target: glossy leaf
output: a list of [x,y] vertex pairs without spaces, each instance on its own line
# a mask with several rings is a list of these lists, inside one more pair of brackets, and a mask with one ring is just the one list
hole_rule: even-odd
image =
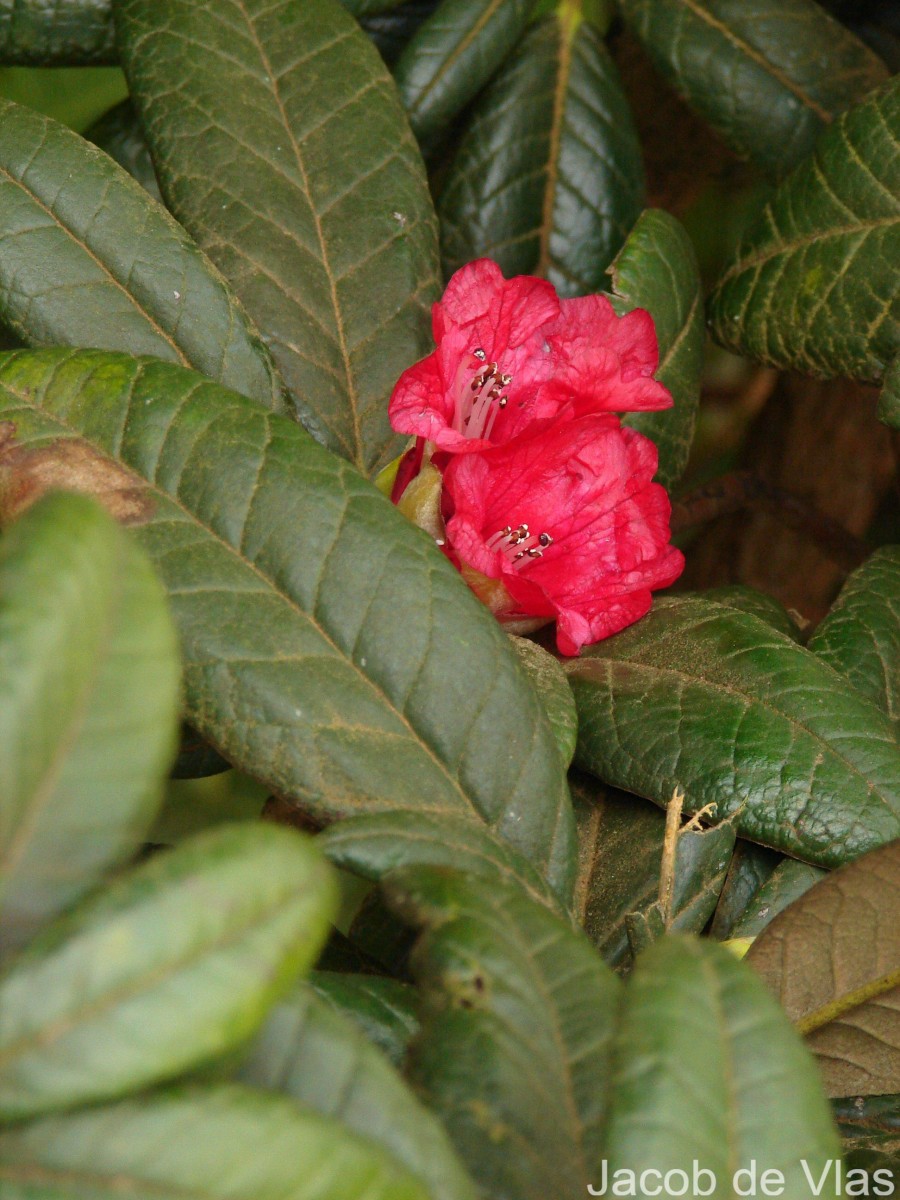
[[108,111],[85,132],[85,138],[100,148],[141,184],[154,199],[163,202],[149,149],[132,101],[127,99]]
[[280,389],[268,353],[220,275],[179,226],[118,164],[57,122],[0,97],[0,316],[29,346],[74,345],[145,354],[193,368],[273,408],[281,408]]
[[654,319],[660,358],[655,377],[669,389],[675,402],[671,410],[627,414],[622,422],[654,440],[661,456],[656,478],[670,489],[684,473],[692,443],[700,389],[705,333],[702,287],[695,251],[682,225],[671,215],[655,208],[643,212],[609,270],[618,312],[636,308],[648,309]]
[[0,976],[0,1115],[11,1120],[112,1097],[167,1079],[220,1056],[256,1032],[270,1006],[319,952],[335,905],[335,886],[313,844],[295,833],[260,823],[243,823],[201,834],[171,851],[157,854],[50,926]]
[[475,1190],[455,1154],[440,1122],[426,1109],[380,1051],[368,1041],[363,1033],[308,987],[300,987],[273,1009],[241,1068],[239,1080],[256,1087],[281,1091],[326,1117],[331,1117],[385,1150],[425,1186],[430,1200],[474,1200]]
[[418,1030],[418,993],[409,984],[385,976],[322,970],[316,970],[309,976],[309,985],[323,1003],[355,1024],[369,1042],[375,1044],[397,1068],[402,1064],[409,1042]]
[[164,1200],[282,1200],[289,1196],[304,1200],[429,1200],[428,1191],[371,1141],[357,1136],[339,1123],[283,1098],[232,1085],[159,1094],[61,1117],[51,1117],[0,1133],[0,1189],[5,1200],[113,1200],[125,1194]]
[[413,953],[413,968],[423,992],[422,1034],[412,1048],[410,1074],[444,1124],[484,1197],[515,1196],[517,1200],[583,1195],[600,1155],[608,1098],[609,1051],[620,993],[617,980],[598,958],[584,936],[515,888],[445,870],[415,868],[395,873],[388,883],[389,893],[405,919],[425,930]]
[[173,366],[91,352],[13,353],[0,362],[0,418],[16,422],[23,443],[44,443],[78,434],[147,481],[156,512],[137,532],[165,579],[182,642],[188,720],[231,761],[316,817],[317,823],[366,812],[404,813],[412,831],[423,811],[483,822],[513,845],[565,896],[572,874],[573,828],[565,777],[547,719],[502,630],[439,551],[356,472],[313,442],[296,423]]
[[813,0],[681,0],[619,0],[623,16],[651,56],[655,65],[738,154],[752,159],[774,174],[782,174],[809,154],[818,134],[833,118],[887,78],[886,66],[868,47]]
[[[610,1179],[615,1170],[649,1171],[687,1170],[690,1182],[693,1162],[713,1174],[717,1186],[712,1195],[722,1198],[759,1188],[762,1170],[782,1171],[785,1197],[811,1196],[808,1173],[815,1182],[823,1176],[820,1196],[837,1196],[834,1163],[840,1156],[840,1146],[814,1065],[784,1013],[743,963],[717,944],[677,935],[660,940],[639,958],[627,985],[616,1045],[613,1093],[605,1153]],[[756,1162],[756,1185],[746,1174]],[[708,1176],[700,1178],[699,1187],[710,1188]]]
[[900,545],[878,549],[846,582],[837,600],[808,643],[809,649],[850,680],[857,689],[881,708],[894,723],[900,722]]
[[[579,837],[579,869],[576,887],[576,917],[609,966],[619,968],[630,965],[633,956],[629,936],[630,918],[651,920],[651,911],[658,907],[666,816],[644,800],[600,785],[589,777],[576,774],[572,786]],[[675,861],[670,928],[685,932],[700,932],[708,922],[724,882],[734,842],[734,829],[728,824],[680,833]]]
[[474,97],[515,46],[527,23],[532,5],[528,0],[442,0],[435,12],[421,25],[403,51],[395,67],[394,75],[414,133],[426,146],[434,142],[466,104]]
[[41,499],[0,537],[0,949],[23,945],[36,929],[93,887],[107,870],[124,862],[140,847],[162,802],[162,786],[175,749],[180,675],[176,636],[161,587],[144,553],[97,503],[84,497],[58,493]]
[[521,663],[535,687],[542,700],[557,741],[557,745],[564,763],[568,766],[574,754],[577,737],[577,714],[573,697],[565,674],[555,657],[536,643],[521,637],[513,637],[512,642]]
[[736,939],[757,937],[775,917],[826,876],[827,872],[796,859],[784,858],[753,896],[729,936]]
[[596,292],[604,285],[607,266],[642,210],[644,176],[640,145],[616,69],[596,27],[565,5],[556,14],[532,27],[476,105],[442,189],[439,206],[444,267],[448,275],[471,259],[487,256],[498,262],[507,275],[538,274],[547,277],[564,297]]
[[112,13],[112,0],[13,0],[0,6],[0,60],[4,65],[69,66],[111,64],[117,61]]
[[598,644],[565,665],[579,710],[579,743],[575,762],[610,783],[666,804],[676,788],[682,789],[692,810],[713,803],[718,820],[737,812],[738,831],[744,836],[824,866],[838,865],[900,835],[900,752],[890,723],[833,669],[758,618],[696,598],[659,599],[648,616],[624,632]]
[[360,22],[362,28],[370,38],[387,64],[393,66],[411,38],[424,21],[428,19],[436,9],[439,0],[406,0],[403,4],[389,11],[373,16],[362,18]]
[[318,841],[328,858],[337,866],[368,879],[379,881],[388,873],[401,867],[424,865],[462,869],[481,877],[513,882],[533,899],[552,907],[558,907],[558,900],[534,866],[488,829],[456,814],[422,812],[413,822],[405,811],[387,811],[338,821],[318,837]]
[[892,1092],[900,1079],[900,840],[882,848],[829,875],[778,916],[756,940],[747,957],[803,1033],[819,1062],[829,1096],[874,1095]]
[[758,892],[784,858],[769,848],[738,838],[710,927],[710,936],[718,940],[729,940],[736,924],[741,920]]
[[436,295],[438,266],[434,215],[421,162],[385,66],[359,27],[335,0],[163,0],[120,0],[116,10],[123,60],[152,152],[163,193],[173,213],[222,270],[264,334],[290,391],[299,417],[320,440],[367,471],[398,453],[402,441],[389,427],[386,402],[400,372],[430,349],[428,310]]
[[844,376],[878,382],[900,347],[900,318],[894,264],[900,254],[900,77],[838,120],[820,139],[813,154],[787,177],[741,238],[735,257],[720,278],[709,301],[713,335],[727,347],[756,360],[825,377]]

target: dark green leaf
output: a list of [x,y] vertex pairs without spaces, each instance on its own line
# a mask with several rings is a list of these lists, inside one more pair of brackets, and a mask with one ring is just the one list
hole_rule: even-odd
[[697,598],[673,598],[657,601],[652,612],[635,625],[565,664],[579,710],[579,744],[575,762],[610,783],[666,804],[677,787],[684,792],[691,809],[715,803],[718,820],[737,812],[739,833],[823,866],[837,865],[900,835],[900,751],[888,720],[831,667],[756,617]]
[[141,184],[154,199],[163,202],[149,149],[131,99],[127,99],[107,112],[85,132],[85,138],[100,148]]
[[834,123],[817,144],[815,152],[786,179],[742,237],[736,255],[720,279],[710,301],[711,329],[721,344],[759,361],[827,377],[846,375],[868,381],[879,381],[900,347],[900,314],[895,269],[900,253],[900,81],[899,77]]
[[116,63],[117,59],[112,14],[112,0],[7,0],[0,8],[0,61],[5,65],[72,66]]
[[333,1009],[354,1022],[367,1039],[378,1047],[398,1067],[402,1064],[409,1042],[418,1030],[418,994],[409,984],[384,976],[317,970],[309,976],[309,984],[321,1000]]
[[900,545],[877,550],[865,564],[850,576],[831,610],[808,643],[809,648],[840,673],[848,677],[857,689],[881,708],[894,723],[900,722]]
[[443,187],[439,207],[444,265],[447,275],[473,258],[485,256],[495,259],[507,274],[538,274],[547,277],[564,297],[596,292],[603,286],[607,265],[640,214],[645,179],[640,147],[617,71],[597,29],[566,5],[557,14],[534,26],[478,102]]
[[895,1089],[900,1078],[900,841],[895,841],[828,875],[777,916],[752,944],[746,959],[760,974],[815,1052],[829,1096],[887,1094]]
[[438,269],[435,220],[421,161],[385,65],[352,18],[333,0],[118,0],[117,19],[124,64],[152,151],[163,194],[177,218],[219,266],[263,332],[292,395],[298,416],[319,439],[366,471],[398,453],[402,440],[390,429],[386,403],[400,372],[430,349],[428,310],[436,295]]
[[561,757],[567,767],[574,754],[577,737],[577,714],[573,697],[565,674],[556,658],[534,642],[522,637],[513,637],[512,642],[522,664],[542,700],[555,736]]
[[729,936],[736,939],[757,937],[776,916],[806,892],[825,876],[826,872],[796,859],[785,858],[751,898],[745,911],[735,925]]
[[[632,957],[628,932],[629,916],[648,913],[658,905],[666,816],[644,800],[600,785],[589,777],[575,773],[572,786],[579,840],[579,870],[576,888],[576,914],[588,936],[611,967],[629,966]],[[718,827],[681,833],[675,863],[671,927],[684,932],[701,932],[715,907],[731,855],[735,832],[728,822]]]
[[109,869],[127,860],[141,845],[161,804],[163,781],[175,750],[180,674],[176,637],[161,588],[144,553],[99,505],[85,497],[56,493],[40,500],[0,537],[0,942],[0,949],[22,945],[39,926],[78,899]]
[[609,1054],[620,990],[616,979],[598,958],[584,936],[513,886],[432,868],[413,868],[392,875],[387,887],[401,914],[425,931],[413,954],[414,970],[423,990],[422,1034],[412,1048],[411,1075],[443,1121],[461,1157],[486,1196],[532,1200],[583,1196],[600,1156],[609,1085]]
[[262,823],[246,823],[203,833],[173,850],[156,855],[50,926],[0,976],[0,1114],[10,1120],[113,1097],[162,1080],[214,1059],[256,1032],[271,1004],[314,959],[323,943],[335,904],[335,885],[316,849],[296,833]]
[[384,60],[390,66],[395,64],[406,45],[423,22],[431,16],[440,0],[407,0],[397,8],[381,14],[364,18],[360,22],[361,26],[373,42]]
[[759,617],[779,632],[796,641],[800,639],[801,631],[791,615],[777,599],[753,588],[741,585],[725,585],[707,589],[698,594],[701,598]]
[[738,839],[710,927],[710,935],[717,940],[728,940],[732,935],[732,930],[745,914],[754,897],[779,864],[784,861],[783,856],[768,848],[742,839]]
[[415,135],[426,145],[432,143],[449,125],[458,112],[475,96],[511,51],[526,26],[532,6],[531,0],[441,0],[434,14],[423,23],[406,46],[395,67],[395,78]]
[[424,1184],[431,1200],[475,1200],[474,1187],[460,1164],[440,1123],[421,1103],[379,1050],[349,1021],[307,987],[300,987],[272,1010],[238,1076],[243,1082],[259,1087],[281,1091],[327,1117],[331,1117],[380,1146]]
[[368,879],[379,880],[388,873],[401,867],[424,865],[454,867],[481,877],[513,882],[534,899],[557,908],[558,899],[532,864],[483,826],[456,814],[423,812],[412,821],[408,812],[397,810],[341,820],[320,835],[318,840],[327,857],[337,866]]
[[322,821],[367,812],[404,813],[412,831],[423,811],[483,821],[515,847],[566,897],[572,878],[573,826],[565,775],[547,719],[503,631],[433,544],[355,471],[312,441],[297,424],[175,366],[89,352],[13,353],[0,362],[0,418],[16,421],[23,443],[44,443],[79,435],[147,480],[157,510],[138,532],[168,587],[185,663],[187,714],[192,724],[230,760]]
[[379,971],[403,980],[409,980],[408,959],[414,940],[414,935],[387,906],[378,890],[372,892],[365,898],[352,922],[349,933],[352,944],[371,961],[376,961]]
[[[769,1169],[783,1172],[784,1195],[798,1199],[812,1195],[803,1162],[815,1182],[830,1167],[819,1196],[837,1196],[834,1167],[841,1150],[814,1065],[782,1010],[745,965],[716,943],[678,936],[661,939],[639,958],[628,983],[616,1045],[616,1068],[605,1152],[609,1170],[660,1171],[686,1168],[691,1179],[693,1159],[719,1183],[713,1195],[723,1198],[739,1194],[732,1185],[737,1170],[748,1171],[756,1163],[756,1183],[752,1185],[746,1173],[735,1180],[748,1195],[759,1194],[761,1172]],[[700,1187],[709,1188],[708,1176],[700,1178]]]
[[202,739],[199,734],[185,723],[182,727],[178,755],[170,774],[173,779],[193,779],[210,777],[228,771],[231,765]]
[[118,1200],[124,1195],[145,1200],[287,1200],[430,1200],[429,1193],[394,1160],[370,1140],[358,1137],[341,1124],[283,1098],[235,1086],[222,1086],[152,1096],[62,1117],[48,1118],[0,1134],[0,1187],[4,1200]]
[[752,159],[776,174],[783,174],[809,153],[818,134],[833,118],[887,78],[886,66],[863,42],[811,0],[677,0],[619,0],[622,14],[651,56],[656,66],[738,154]]
[[273,408],[281,407],[280,389],[267,351],[217,271],[173,219],[111,159],[61,124],[0,98],[0,316],[28,345],[76,345],[146,354],[191,367]]
[[368,16],[378,15],[397,7],[402,4],[405,0],[341,0],[343,7],[358,19]]
[[683,474],[691,447],[699,398],[705,334],[701,281],[695,251],[682,225],[671,215],[655,208],[644,211],[610,268],[614,295],[621,301],[616,306],[619,313],[637,307],[647,309],[653,317],[659,345],[660,362],[655,377],[669,389],[675,404],[670,410],[627,414],[622,422],[651,438],[659,447],[660,463],[656,478],[669,489]]

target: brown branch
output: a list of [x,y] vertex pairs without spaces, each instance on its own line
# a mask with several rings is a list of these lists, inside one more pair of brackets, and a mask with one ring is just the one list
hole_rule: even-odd
[[734,471],[691,491],[673,504],[672,517],[672,532],[709,522],[720,516],[747,510],[764,511],[774,516],[815,544],[823,554],[846,570],[852,570],[865,561],[870,552],[866,544],[840,524],[800,497],[763,479],[752,470]]

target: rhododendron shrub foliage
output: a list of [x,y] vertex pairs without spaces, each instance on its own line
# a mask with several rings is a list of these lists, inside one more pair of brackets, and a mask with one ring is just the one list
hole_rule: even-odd
[[669,408],[673,398],[652,376],[659,362],[652,317],[639,308],[619,318],[604,295],[561,300],[548,281],[522,276],[506,280],[497,264],[483,258],[457,271],[433,312],[434,352],[402,373],[390,401],[392,427],[416,439],[398,466],[391,497],[430,531],[473,588],[503,622],[522,632],[556,619],[558,650],[568,655],[633,623],[649,610],[652,590],[671,585],[683,569],[683,556],[670,543],[670,505],[665,489],[653,481],[659,456],[651,440],[621,424],[618,413]]

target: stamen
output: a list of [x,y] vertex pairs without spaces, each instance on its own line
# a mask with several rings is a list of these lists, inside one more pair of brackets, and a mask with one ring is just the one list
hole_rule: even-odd
[[508,397],[503,390],[512,383],[513,375],[501,371],[497,362],[486,363],[486,352],[481,348],[476,348],[468,360],[460,363],[453,388],[455,403],[453,429],[470,437],[489,439],[498,412],[508,405]]
[[553,544],[554,539],[548,532],[542,532],[536,536],[531,534],[527,522],[514,528],[508,525],[498,531],[487,540],[486,545],[488,550],[498,551],[504,555],[510,563],[520,569],[526,566],[529,561],[542,558],[546,548]]

